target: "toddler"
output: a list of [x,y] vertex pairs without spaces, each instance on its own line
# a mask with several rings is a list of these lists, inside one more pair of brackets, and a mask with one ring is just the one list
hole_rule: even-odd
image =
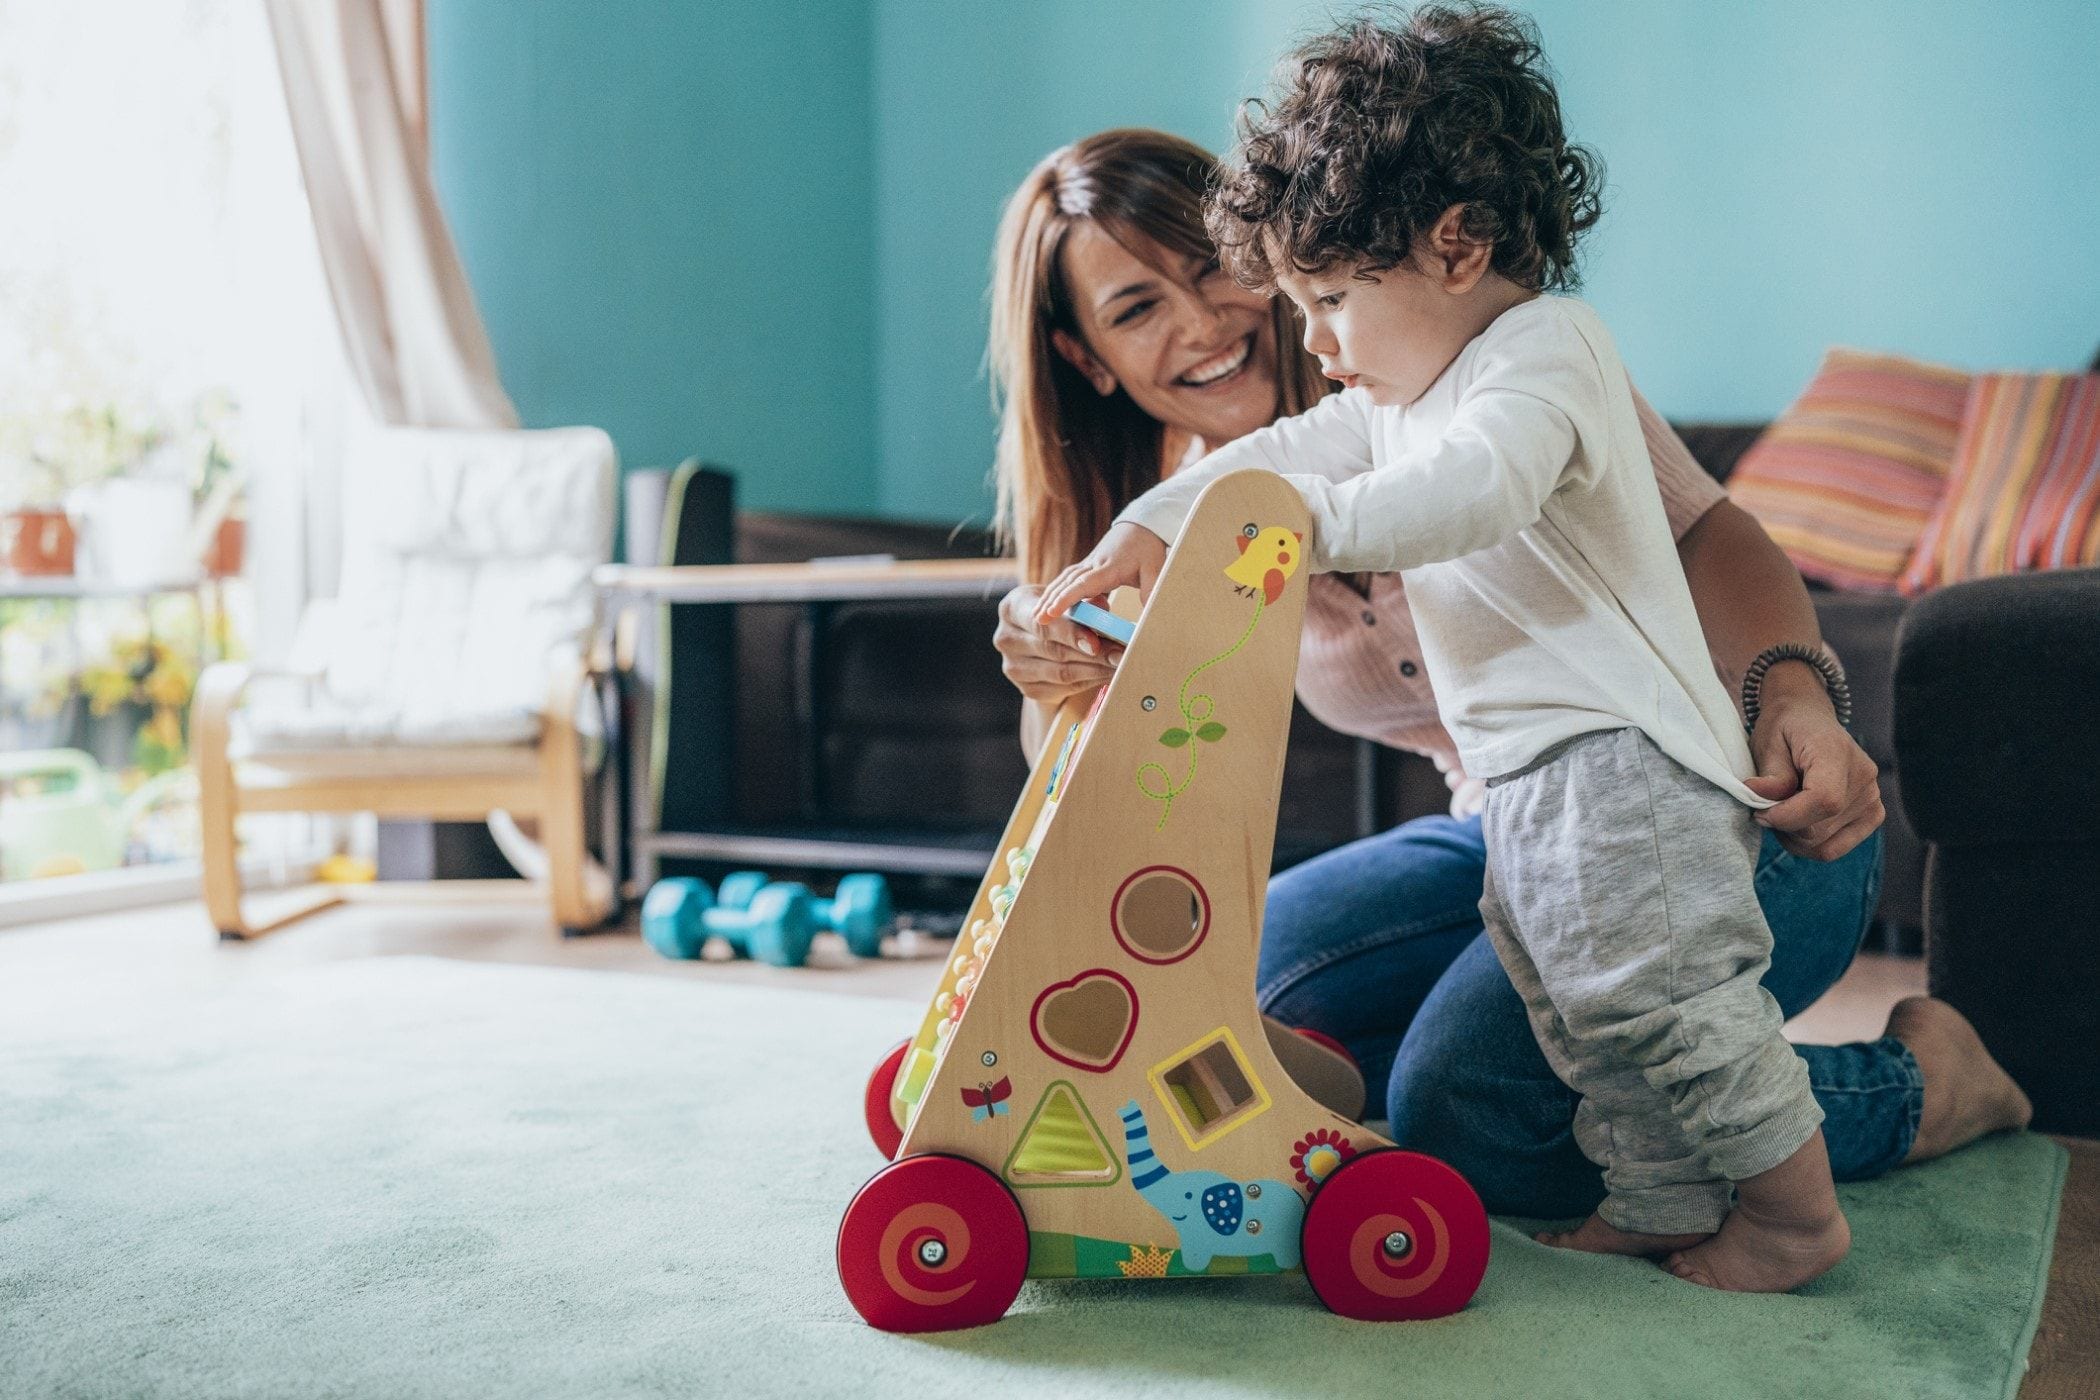
[[1497,8],[1423,8],[1398,27],[1361,20],[1293,54],[1278,101],[1248,110],[1239,147],[1209,205],[1210,230],[1242,282],[1286,294],[1303,315],[1306,347],[1345,388],[1306,413],[1240,439],[1138,498],[1088,557],[1045,590],[1037,625],[1062,638],[1065,608],[1127,582],[1149,587],[1202,487],[1223,473],[1253,466],[1282,473],[1304,494],[1313,523],[1309,569],[1403,573],[1425,657],[1466,771],[1487,780],[1485,924],[1553,1070],[1582,1096],[1574,1132],[1604,1174],[1607,1197],[1589,1222],[1547,1243],[1660,1257],[1677,1277],[1724,1290],[1785,1291],[1830,1269],[1850,1246],[1805,1069],[1781,1037],[1781,1011],[1761,985],[1772,943],[1755,894],[1754,768],[1740,717],[1714,672],[1648,460],[1626,373],[1598,316],[1582,302],[1551,293],[1572,284],[1574,243],[1600,213],[1593,157],[1565,140],[1556,97],[1528,22]]

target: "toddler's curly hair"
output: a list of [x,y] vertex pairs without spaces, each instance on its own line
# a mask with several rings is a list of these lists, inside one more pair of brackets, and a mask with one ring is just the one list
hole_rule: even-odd
[[1576,287],[1575,243],[1600,217],[1601,164],[1595,154],[1565,138],[1559,102],[1531,21],[1494,5],[1423,5],[1393,24],[1366,15],[1303,45],[1285,60],[1274,105],[1253,101],[1242,108],[1240,143],[1206,202],[1206,224],[1235,276],[1248,287],[1271,293],[1280,265],[1309,276],[1342,261],[1359,261],[1367,272],[1398,266],[1450,205],[1461,205],[1464,236],[1493,246],[1492,269],[1529,290],[1558,290]]

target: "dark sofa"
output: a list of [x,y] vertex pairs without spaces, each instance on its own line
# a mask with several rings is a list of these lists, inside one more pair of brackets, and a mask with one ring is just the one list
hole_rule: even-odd
[[[761,826],[981,835],[987,848],[997,836],[1027,770],[1018,742],[1019,698],[1003,678],[991,642],[997,599],[964,602],[851,604],[822,609],[747,607],[739,610],[734,805],[739,822]],[[1299,707],[1294,716],[1279,823],[1278,862],[1283,864],[1446,805],[1449,793],[1428,761],[1357,742],[1328,730]],[[1855,692],[1855,733],[1878,765],[1889,818],[1877,937],[1884,948],[1916,951],[1923,919],[1923,853],[1903,818],[1890,713],[1894,638],[1908,604],[1899,597],[1822,591],[1814,596],[1825,637],[1846,662]],[[741,563],[878,552],[909,558],[980,556],[992,551],[985,532],[880,521],[750,514],[739,515],[734,548]],[[1724,482],[1762,425],[1690,425],[1680,428],[1694,455]]]
[[1980,580],[1946,587],[1919,600],[1904,620],[1894,674],[1894,741],[1907,777],[1904,796],[1911,825],[1930,842],[1925,885],[1929,989],[1963,1012],[2033,1100],[2038,1130],[2100,1137],[2100,728],[2093,698],[2100,693],[2100,568]]

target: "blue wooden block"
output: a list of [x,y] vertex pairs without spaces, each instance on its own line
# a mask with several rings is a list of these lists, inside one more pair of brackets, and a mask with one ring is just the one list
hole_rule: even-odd
[[1111,639],[1127,647],[1134,636],[1136,624],[1120,617],[1092,603],[1081,601],[1069,608],[1065,614],[1066,618]]

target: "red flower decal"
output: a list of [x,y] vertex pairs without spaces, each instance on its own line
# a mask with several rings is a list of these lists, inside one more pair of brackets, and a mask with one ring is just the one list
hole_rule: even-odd
[[1356,1154],[1356,1149],[1346,1137],[1330,1129],[1320,1127],[1295,1143],[1290,1162],[1297,1180],[1308,1187],[1316,1186],[1343,1163]]

